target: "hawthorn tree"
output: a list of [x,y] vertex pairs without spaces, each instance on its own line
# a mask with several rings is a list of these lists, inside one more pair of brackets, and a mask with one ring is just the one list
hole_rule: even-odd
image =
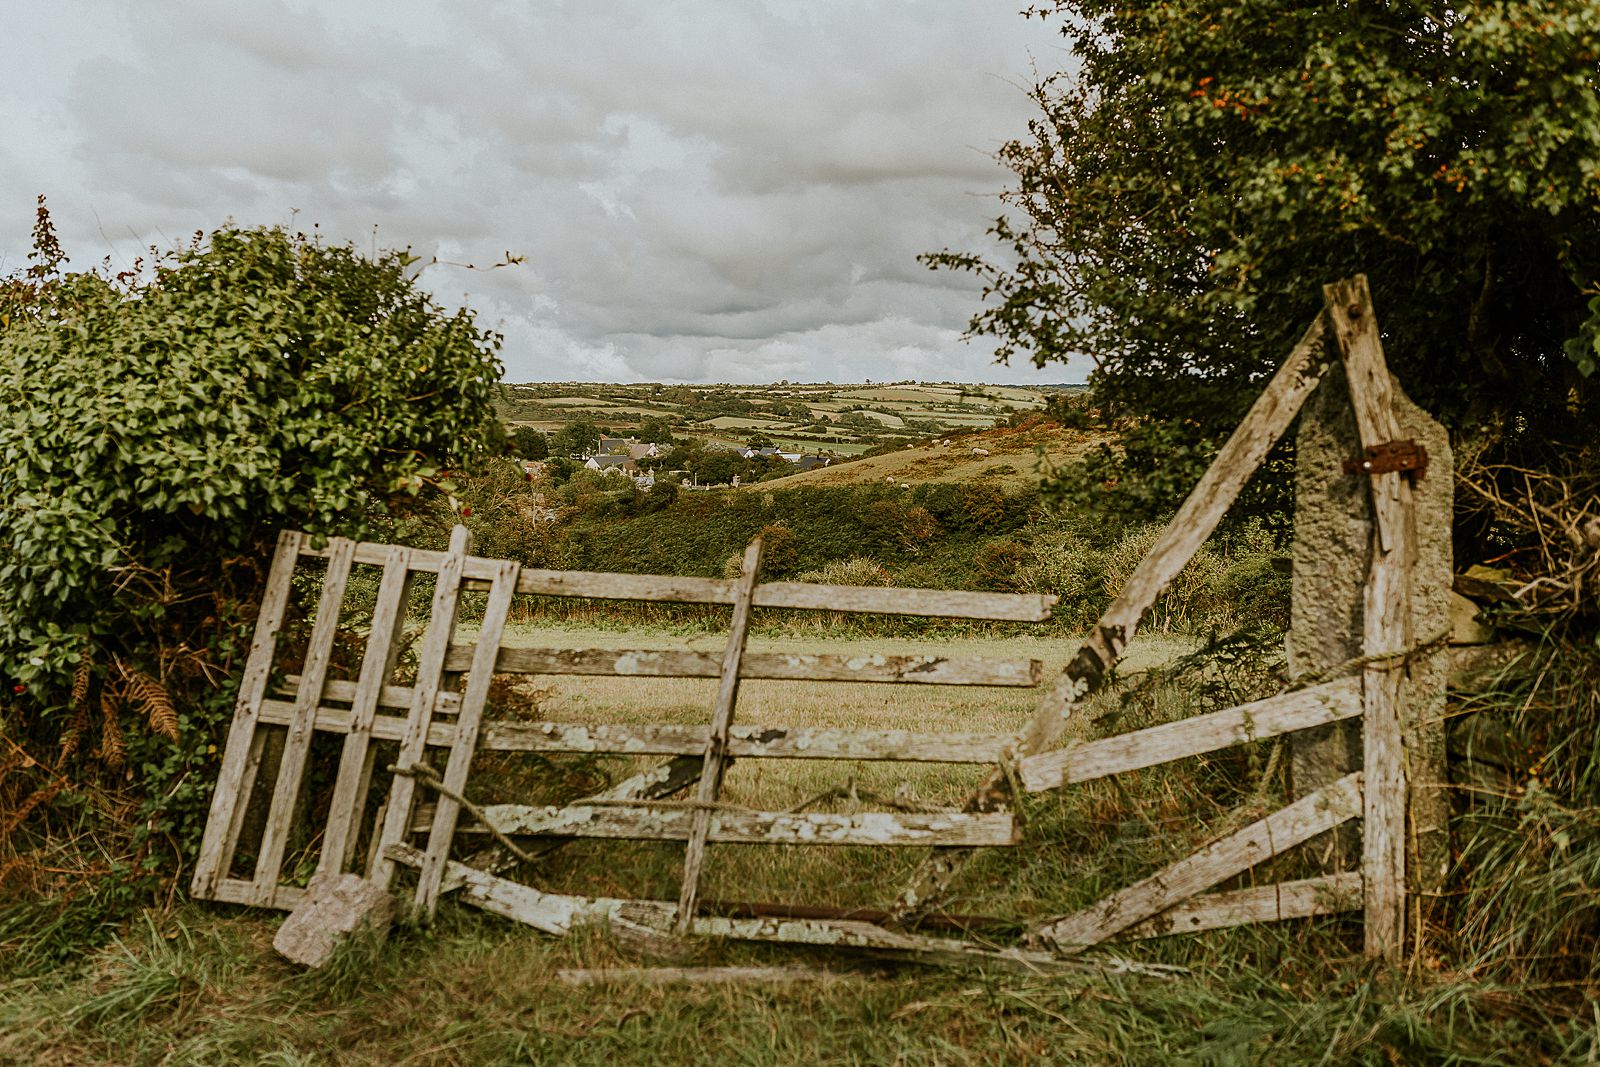
[[1091,464],[1082,485],[1114,485],[1123,505],[1147,512],[1169,507],[1188,487],[1320,305],[1322,283],[1360,271],[1370,277],[1392,367],[1415,398],[1454,427],[1478,426],[1504,442],[1588,442],[1595,436],[1595,368],[1600,355],[1600,24],[1593,0],[1287,3],[1280,0],[1172,0],[1159,4],[1057,0],[1027,13],[1058,20],[1075,62],[1034,87],[1039,117],[999,154],[1017,178],[991,231],[1002,247],[993,257],[948,251],[925,257],[931,267],[972,271],[983,281],[986,303],[970,320],[971,333],[994,336],[1001,360],[1021,355],[1041,366],[1079,353],[1092,357],[1098,399],[1124,427],[1123,450]]
[[[69,271],[41,199],[30,266],[0,282],[0,683],[0,732],[31,745],[38,763],[57,765],[56,784],[75,767],[126,772],[144,801],[141,825],[182,839],[197,830],[275,532],[283,526],[356,536],[379,529],[444,480],[446,468],[483,452],[491,439],[499,339],[477,327],[469,311],[445,311],[418,287],[406,253],[363,254],[280,229],[223,228],[132,272]],[[15,780],[0,782],[0,802],[22,803]]]

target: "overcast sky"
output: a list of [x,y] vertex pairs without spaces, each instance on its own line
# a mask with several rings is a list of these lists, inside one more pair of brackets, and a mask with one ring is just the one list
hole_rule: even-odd
[[990,341],[958,339],[980,296],[969,277],[926,271],[915,255],[944,247],[989,250],[984,231],[1008,176],[991,156],[1032,117],[1025,83],[1066,62],[1053,26],[1020,17],[1021,0],[619,0],[493,2],[458,0],[272,0],[15,3],[0,45],[0,267],[25,262],[35,194],[45,192],[75,266],[130,260],[146,244],[167,245],[231,218],[244,225],[283,223],[368,245],[371,240],[459,263],[491,264],[511,252],[526,263],[488,272],[433,265],[422,279],[445,303],[465,300],[505,336],[506,380],[716,381],[952,379],[970,381],[1079,381],[1083,367],[995,366]]

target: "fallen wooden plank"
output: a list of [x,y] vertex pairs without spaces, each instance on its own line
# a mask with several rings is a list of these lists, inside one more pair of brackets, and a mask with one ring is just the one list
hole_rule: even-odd
[[[932,655],[861,655],[746,653],[740,665],[740,679],[761,679],[931,684],[970,686],[1032,687],[1042,680],[1042,661],[966,659]],[[714,653],[674,650],[535,649],[502,647],[493,670],[504,673],[656,677],[720,677],[722,656]],[[465,670],[472,660],[477,645],[454,645],[446,661],[446,670]]]
[[[1064,960],[1047,952],[1014,948],[992,948],[952,939],[933,938],[890,930],[871,923],[773,918],[742,919],[696,915],[690,923],[690,935],[868,950],[920,962],[996,968],[1031,973],[1050,973],[1064,970],[1140,974],[1162,977],[1185,973],[1183,968],[1138,964],[1114,958]],[[451,861],[446,876],[460,881],[463,902],[556,936],[564,936],[583,925],[622,924],[667,933],[672,927],[678,911],[672,902],[578,897],[548,893]],[[420,851],[402,844],[387,847],[385,856],[393,862],[415,867],[421,862]]]
[[1354,817],[1361,813],[1361,775],[1357,772],[1316,791],[1140,881],[1072,915],[1037,926],[1032,935],[1065,952],[1075,952],[1107,940],[1138,923],[1168,909],[1199,893]]
[[1195,896],[1123,931],[1115,940],[1142,939],[1237,926],[1359,911],[1362,907],[1362,876],[1357,870],[1287,882]]
[[[1362,837],[1365,886],[1365,950],[1368,957],[1398,962],[1405,942],[1406,818],[1408,803],[1404,745],[1405,661],[1396,659],[1369,661],[1363,669],[1365,708],[1363,723],[1363,769],[1366,776]],[[1394,471],[1369,476],[1375,522],[1371,565],[1363,596],[1363,655],[1369,659],[1401,653],[1411,643],[1409,594],[1415,535],[1412,486],[1407,476]],[[1326,309],[1343,359],[1361,444],[1365,449],[1397,440],[1400,430],[1393,408],[1390,379],[1365,275],[1325,286]],[[1430,780],[1444,780],[1443,768],[1433,768]]]
[[484,807],[485,822],[506,835],[541,835],[642,840],[688,840],[695,810],[705,810],[707,840],[713,843],[841,845],[947,845],[1010,846],[1019,839],[1014,818],[1010,813],[771,813],[697,809],[693,807],[637,807],[602,805],[537,806],[504,804]]
[[1151,766],[1252,741],[1359,716],[1362,710],[1361,679],[1356,675],[1243,705],[1028,757],[1018,764],[1018,774],[1026,790],[1039,791]]
[[861,977],[844,972],[804,968],[736,966],[719,967],[681,967],[570,969],[558,969],[555,973],[556,980],[567,985],[581,987],[618,984],[657,986],[676,984],[787,984],[805,982],[829,982]]

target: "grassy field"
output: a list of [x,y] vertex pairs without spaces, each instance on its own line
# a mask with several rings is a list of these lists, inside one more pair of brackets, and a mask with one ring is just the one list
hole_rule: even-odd
[[[947,445],[936,443],[905,448],[839,466],[831,466],[759,483],[760,490],[809,485],[854,485],[892,481],[909,483],[966,483],[981,479],[993,479],[995,484],[1009,490],[1038,484],[1036,447],[1042,447],[1056,463],[1085,447],[1085,437],[1057,426],[1037,426],[1024,431],[991,430],[980,439],[956,437]],[[974,441],[990,454],[983,456],[973,454]]]
[[[844,955],[735,943],[696,942],[671,955],[672,964],[773,966],[811,970],[808,981],[642,986],[628,972],[662,962],[598,930],[557,941],[447,900],[431,929],[398,928],[387,942],[353,944],[324,972],[305,974],[270,949],[278,916],[219,905],[182,904],[141,917],[105,947],[56,968],[0,979],[0,1064],[82,1065],[279,1064],[776,1064],[1468,1064],[1594,1062],[1600,1031],[1547,1016],[1539,1001],[1458,975],[1392,976],[1359,960],[1359,924],[1339,918],[1117,945],[1114,954],[1189,968],[1169,979],[1096,972],[1053,976],[955,972]],[[1193,761],[1024,801],[1025,843],[981,857],[958,882],[951,909],[1023,920],[1059,914],[1091,901],[1275,803],[1270,745],[1235,758]],[[1028,715],[1038,694],[1018,689],[748,681],[741,688],[737,722],[898,727],[928,731],[1012,730]],[[923,857],[922,849],[712,847],[705,875],[706,898],[881,906]],[[497,715],[584,722],[705,722],[715,684],[711,679],[531,678],[497,692]],[[731,768],[725,796],[731,802],[776,809],[853,780],[859,790],[940,803],[955,801],[982,771],[944,766],[747,760]],[[680,844],[581,841],[513,874],[531,885],[591,895],[676,896]],[[1116,732],[1193,712],[1185,692],[1150,673],[1192,649],[1191,639],[1155,636],[1134,641],[1122,691],[1093,702],[1072,726],[1076,737]],[[936,642],[758,630],[751,650],[944,654],[1045,660],[1048,677],[1061,667],[1071,642],[1033,637],[964,636]],[[472,791],[477,800],[540,799],[554,781],[568,796],[630,772],[631,760],[556,762],[480,754]],[[523,646],[720,650],[725,637],[713,632],[520,625],[507,640]],[[614,969],[604,985],[575,987],[559,977],[564,968]],[[811,810],[850,810],[844,799]]]

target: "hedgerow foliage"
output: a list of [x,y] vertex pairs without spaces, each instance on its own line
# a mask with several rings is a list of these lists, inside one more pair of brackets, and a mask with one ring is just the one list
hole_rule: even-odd
[[[1108,415],[1125,420],[1123,445],[1084,480],[1138,513],[1157,515],[1180,499],[1321,306],[1321,284],[1360,272],[1369,275],[1391,365],[1418,402],[1453,427],[1487,425],[1536,440],[1593,441],[1600,346],[1600,25],[1591,0],[1302,4],[1045,0],[1029,12],[1056,20],[1078,62],[1035,85],[1038,117],[999,154],[1016,176],[990,257],[954,251],[928,257],[929,265],[974,272],[991,300],[971,319],[972,332],[994,336],[1001,357],[1026,356],[1039,365],[1082,353],[1094,356],[1096,396]],[[1282,492],[1261,499],[1263,512],[1286,501]],[[1281,469],[1265,476],[1281,490],[1289,481]]]
[[224,228],[129,272],[69,271],[41,200],[30,267],[0,282],[0,655],[0,733],[21,741],[40,763],[128,771],[137,792],[175,799],[166,785],[192,769],[176,799],[194,799],[213,776],[203,766],[214,754],[274,532],[285,525],[322,533],[362,534],[437,482],[442,465],[484,448],[498,370],[498,337],[479,329],[467,311],[446,312],[417,287],[404,252],[373,256],[280,229]]

